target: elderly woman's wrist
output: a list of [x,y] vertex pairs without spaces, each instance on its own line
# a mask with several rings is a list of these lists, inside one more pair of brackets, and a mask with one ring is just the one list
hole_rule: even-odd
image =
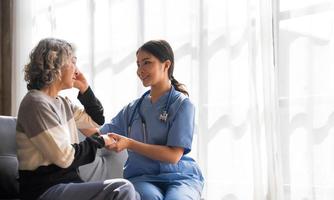
[[88,83],[87,85],[83,86],[79,88],[78,88],[80,93],[83,94],[86,92],[89,87]]

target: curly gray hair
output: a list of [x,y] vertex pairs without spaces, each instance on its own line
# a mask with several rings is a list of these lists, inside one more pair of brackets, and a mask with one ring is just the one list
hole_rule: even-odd
[[25,74],[24,78],[27,83],[28,90],[35,89],[39,90],[51,84],[60,77],[61,73],[61,68],[69,58],[71,54],[72,54],[74,50],[71,44],[64,40],[52,38],[47,38],[40,41],[36,47],[34,48],[30,54],[30,59],[29,63],[25,66],[24,70]]

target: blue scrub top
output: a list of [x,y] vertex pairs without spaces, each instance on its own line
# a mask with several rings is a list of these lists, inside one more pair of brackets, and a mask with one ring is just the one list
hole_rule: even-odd
[[[180,178],[180,176],[186,179],[196,179],[202,183],[203,178],[199,168],[195,161],[191,158],[186,156],[191,150],[194,128],[194,122],[195,110],[194,106],[186,96],[172,87],[167,122],[163,122],[158,118],[166,107],[169,91],[162,95],[155,103],[151,103],[149,95],[145,96],[140,107],[142,115],[146,122],[147,144],[165,145],[173,147],[180,147],[184,148],[184,154],[178,163],[174,164],[153,160],[147,157],[132,151],[128,150],[128,158],[124,167],[124,178],[131,179],[138,177],[142,180],[153,181],[151,177],[163,177],[168,181],[173,180],[176,176]],[[128,128],[131,116],[139,99],[137,99],[125,107],[112,119],[110,123],[106,124],[101,127],[100,132],[104,134],[111,132],[126,136],[139,141],[144,142],[144,136],[141,118],[136,110],[130,133],[128,133]],[[164,176],[155,176],[162,174]]]

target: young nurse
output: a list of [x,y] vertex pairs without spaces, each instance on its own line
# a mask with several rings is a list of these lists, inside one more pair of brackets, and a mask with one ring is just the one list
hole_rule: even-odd
[[194,200],[200,199],[203,186],[203,178],[200,169],[194,160],[186,155],[191,151],[191,149],[194,127],[195,108],[189,99],[188,94],[179,82],[173,77],[174,63],[174,57],[172,49],[166,41],[162,40],[153,40],[147,42],[138,49],[136,53],[137,59],[137,74],[144,86],[151,88],[142,97],[130,103],[126,106],[113,118],[109,124],[105,124],[99,131],[103,134],[109,134],[116,142],[108,147],[118,152],[127,149],[128,151],[128,158],[124,167],[124,177],[132,182],[143,200],[160,199],[171,200],[171,199]]

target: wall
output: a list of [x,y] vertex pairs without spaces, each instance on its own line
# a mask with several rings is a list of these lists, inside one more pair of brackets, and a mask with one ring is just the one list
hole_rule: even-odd
[[12,43],[11,45],[12,37],[12,14],[13,8],[11,0],[1,0],[0,3],[0,32],[0,115],[11,115],[11,90],[12,58]]

